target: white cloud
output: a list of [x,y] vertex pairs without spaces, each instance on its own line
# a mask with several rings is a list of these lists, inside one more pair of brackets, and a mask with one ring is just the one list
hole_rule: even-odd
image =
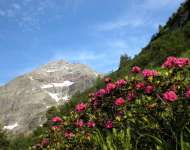
[[163,7],[175,5],[178,5],[185,1],[186,0],[162,0],[158,1],[154,0],[145,0],[142,4],[142,8],[149,9],[147,10],[152,10],[163,9]]
[[[51,21],[55,19],[61,19],[63,20],[64,15],[65,17],[65,10],[69,10],[69,12],[74,13],[77,11],[81,4],[82,4],[83,0],[62,0],[64,1],[58,0],[44,0],[40,1],[28,0],[22,0],[24,1],[20,1],[17,3],[10,3],[10,6],[7,6],[4,11],[3,9],[0,13],[0,15],[5,17],[9,17],[9,19],[14,19],[21,28],[22,30],[27,31],[33,30],[37,30],[37,31],[41,29],[40,26],[41,23],[47,22]],[[48,18],[47,16],[48,13]]]
[[179,7],[180,4],[186,0],[162,0],[158,1],[154,0],[144,0],[139,2],[135,2],[137,3],[131,2],[130,4],[122,14],[116,18],[109,21],[98,24],[94,27],[96,31],[110,31],[122,29],[133,28],[137,28],[141,27],[141,28],[146,26],[154,28],[156,24],[156,29],[160,22],[160,18],[157,19],[157,22],[155,22],[156,20],[154,17],[154,11],[161,11],[165,8],[162,7],[169,7],[167,8],[174,7]]
[[108,31],[118,29],[129,27],[137,27],[141,26],[145,24],[145,22],[140,18],[134,19],[136,18],[130,19],[129,20],[126,16],[126,18],[124,18],[117,20],[101,24],[96,26],[95,28],[99,31]]

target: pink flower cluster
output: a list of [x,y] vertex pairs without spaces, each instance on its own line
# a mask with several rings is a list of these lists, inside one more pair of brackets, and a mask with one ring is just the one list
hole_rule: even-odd
[[95,93],[95,96],[98,97],[103,97],[106,93],[107,95],[107,93],[106,89],[102,89],[104,88],[101,89]]
[[70,139],[71,139],[75,136],[73,132],[68,130],[66,132],[65,130],[64,136],[65,138]]
[[82,127],[86,124],[82,121],[84,120],[78,119],[75,123],[76,126],[78,127]]
[[169,101],[167,102],[172,102],[177,100],[178,98],[178,97],[174,91],[168,91],[164,93],[163,96],[164,100]]
[[105,128],[109,129],[113,128],[113,122],[110,120],[108,120],[105,124]]
[[115,85],[116,83],[116,87],[118,87],[118,88],[126,85],[127,83],[127,81],[122,79],[121,79],[117,81],[116,81]]
[[115,100],[115,105],[120,106],[125,104],[125,100],[121,97]]
[[60,128],[60,126],[55,125],[57,126],[52,126],[51,129],[55,131],[55,130],[59,130]]
[[146,94],[150,94],[154,91],[154,87],[150,85],[149,85],[145,87],[144,91]]
[[186,94],[185,92],[186,98],[190,99],[190,87],[186,92]]
[[51,121],[55,123],[59,123],[63,121],[62,120],[60,117],[56,116],[52,118]]
[[88,123],[87,121],[87,126],[90,128],[92,128],[96,126],[96,123],[93,121],[89,121]]
[[106,90],[108,94],[114,90],[115,90],[116,86],[114,83],[108,83],[106,86]]
[[41,145],[44,147],[47,147],[49,143],[49,139],[45,138],[41,141]]
[[80,103],[75,106],[75,110],[78,112],[82,112],[86,110],[87,106],[88,105],[84,103]]
[[136,94],[132,91],[128,92],[128,93],[127,97],[128,101],[131,101],[135,99],[136,98]]
[[95,98],[99,98],[105,96],[107,94],[111,94],[109,93],[113,91],[117,88],[120,88],[126,85],[127,83],[127,81],[123,79],[118,80],[114,83],[110,82],[111,80],[111,78],[107,78],[105,79],[107,83],[106,87],[99,90],[94,94],[92,93],[88,96],[92,98],[91,99]]
[[158,72],[154,70],[144,69],[142,73],[145,78],[149,77],[153,77],[158,75],[159,73]]
[[143,82],[140,82],[136,84],[135,87],[137,90],[141,90],[144,89],[145,86]]
[[171,56],[169,57],[168,57],[162,66],[162,67],[167,68],[171,68],[176,67],[181,68],[185,66],[190,64],[190,59],[186,58],[178,58]]
[[85,126],[86,125],[88,126],[86,127],[92,128],[96,126],[95,122],[93,121],[88,121],[86,124],[82,119],[78,119],[75,123],[76,126],[80,128]]
[[140,73],[141,72],[141,68],[137,66],[134,66],[131,71],[134,73]]

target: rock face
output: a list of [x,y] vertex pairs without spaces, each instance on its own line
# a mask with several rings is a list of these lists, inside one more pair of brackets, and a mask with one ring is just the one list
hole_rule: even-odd
[[67,62],[63,61],[59,61],[55,62],[52,62],[37,69],[32,72],[19,77],[4,86],[0,87],[0,121],[4,128],[14,134],[27,133],[31,131],[37,127],[41,125],[46,121],[45,114],[48,108],[52,106],[56,106],[62,104],[66,101],[75,93],[79,91],[81,92],[90,87],[93,83],[99,74],[92,70],[88,67],[84,65],[80,64],[71,64]]

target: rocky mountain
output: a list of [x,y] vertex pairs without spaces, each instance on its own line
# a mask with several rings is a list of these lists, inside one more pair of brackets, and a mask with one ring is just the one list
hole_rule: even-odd
[[4,86],[0,87],[0,120],[4,127],[6,129],[10,132],[16,134],[23,133],[27,133],[31,131],[38,126],[42,125],[46,120],[45,114],[48,108],[54,106],[60,105],[68,101],[71,96],[78,91],[82,92],[86,89],[92,86],[93,83],[99,74],[88,67],[84,65],[80,64],[72,64],[62,60],[60,61],[56,61],[40,67],[32,72],[19,77],[11,81]]

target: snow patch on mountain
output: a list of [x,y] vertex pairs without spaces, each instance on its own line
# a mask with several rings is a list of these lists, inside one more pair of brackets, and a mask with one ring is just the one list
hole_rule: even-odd
[[56,93],[47,92],[49,96],[53,99],[58,103],[60,99],[58,96],[58,94]]
[[11,130],[18,126],[18,123],[17,122],[11,125],[5,126],[4,125],[3,129]]
[[43,85],[40,87],[43,89],[55,87],[67,87],[72,85],[73,84],[75,83],[70,81],[69,81],[65,81],[61,83],[51,83]]

